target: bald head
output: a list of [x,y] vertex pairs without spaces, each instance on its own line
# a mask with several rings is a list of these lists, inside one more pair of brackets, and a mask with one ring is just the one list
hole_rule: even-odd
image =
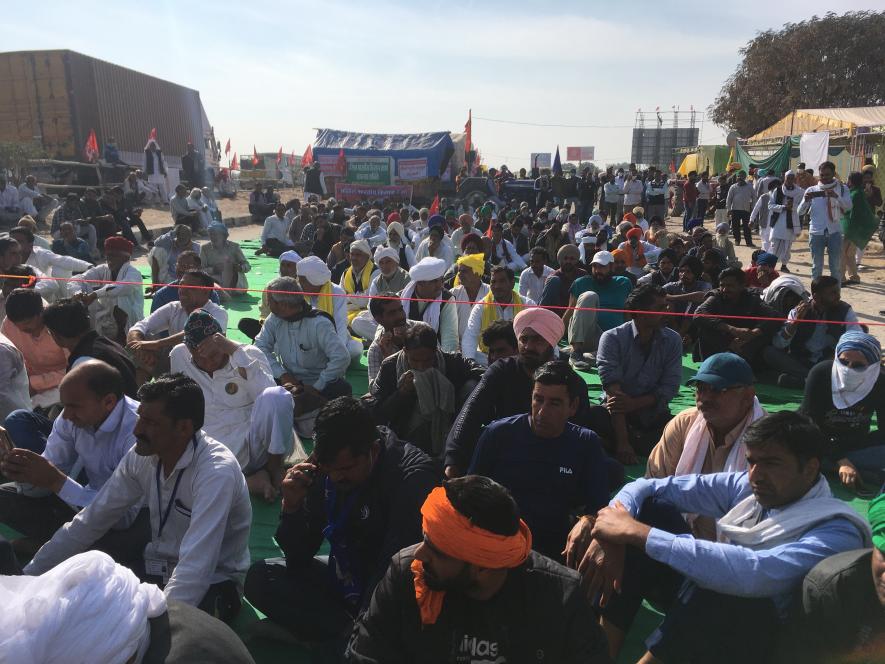
[[90,359],[78,364],[67,373],[62,380],[61,386],[68,384],[87,389],[98,397],[110,394],[114,395],[117,399],[122,399],[124,392],[124,381],[119,371],[114,367],[103,361],[95,359]]
[[100,360],[91,359],[77,365],[66,374],[59,387],[61,403],[65,406],[61,416],[80,428],[98,428],[114,410],[124,394],[124,384],[122,376],[117,369]]

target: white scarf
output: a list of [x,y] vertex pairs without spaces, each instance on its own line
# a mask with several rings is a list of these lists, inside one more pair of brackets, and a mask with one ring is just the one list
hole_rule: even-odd
[[786,542],[795,541],[814,526],[835,518],[843,518],[851,521],[863,536],[866,546],[870,546],[871,534],[869,526],[865,520],[844,502],[833,497],[826,479],[820,475],[816,484],[800,499],[783,508],[769,509],[767,516],[762,517],[767,512],[752,493],[739,502],[717,522],[717,535],[719,540],[755,550],[772,548]]
[[843,365],[835,358],[832,365],[831,376],[832,397],[834,406],[838,409],[847,409],[865,398],[873,389],[880,376],[881,364],[875,363],[863,369],[853,369]]
[[[701,473],[710,446],[711,436],[705,418],[699,410],[687,433],[683,449],[675,470],[675,476]],[[744,421],[742,428],[732,446],[723,468],[719,472],[739,472],[747,469],[746,456],[746,448],[742,441],[743,432],[750,424],[765,415],[758,398],[754,397],[752,412]]]
[[149,619],[162,615],[167,610],[166,597],[156,585],[143,583],[128,569],[116,564],[107,554],[96,551],[88,551],[72,557],[40,576],[0,576],[0,599],[3,609],[0,619],[0,652],[2,661],[20,664],[54,664],[66,662],[101,662],[124,664],[134,655],[136,662],[140,662],[150,643]]
[[[439,323],[441,303],[438,299],[430,303],[424,302],[418,302],[419,310],[422,303],[427,305],[422,315],[422,320],[437,332],[439,331]],[[403,290],[400,295],[402,299],[401,302],[407,318],[409,317],[409,311],[411,303],[410,299],[414,297],[414,292],[418,282],[412,280]]]

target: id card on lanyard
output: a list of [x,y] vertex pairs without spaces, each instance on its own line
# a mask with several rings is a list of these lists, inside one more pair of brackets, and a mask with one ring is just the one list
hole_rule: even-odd
[[[163,509],[161,495],[162,485],[161,481],[162,463],[158,461],[156,471],[156,484],[159,524],[156,536],[156,540],[160,539],[175,503],[178,490],[186,468],[179,470],[170,496],[165,511]],[[166,559],[145,557],[145,574],[162,578],[164,586],[168,582],[175,565]],[[195,435],[192,441],[195,457],[197,444]]]

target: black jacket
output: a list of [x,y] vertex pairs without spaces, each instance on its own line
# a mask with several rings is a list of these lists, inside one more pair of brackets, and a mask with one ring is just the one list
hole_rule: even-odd
[[[501,418],[530,412],[534,381],[523,369],[518,357],[507,357],[497,361],[488,368],[460,411],[446,441],[445,464],[459,467],[463,473],[469,467],[482,427]],[[579,397],[578,413],[571,421],[592,429],[589,400],[586,392],[582,391]]]
[[[428,456],[411,444],[402,442],[390,431],[379,427],[382,450],[367,484],[360,488],[346,524],[347,548],[353,552],[354,574],[365,580],[362,604],[366,605],[376,584],[383,576],[392,555],[405,546],[422,541],[422,523],[420,508],[429,493],[441,481],[436,466]],[[323,477],[319,474],[310,489],[300,510],[291,514],[283,513],[275,537],[285,554],[288,569],[309,566],[323,542],[327,518]]]
[[409,547],[395,555],[383,580],[378,584],[368,609],[357,621],[347,653],[347,661],[357,664],[445,664],[461,662],[498,661],[499,656],[511,664],[546,662],[560,664],[591,664],[609,662],[606,640],[580,585],[580,578],[577,573],[533,551],[522,566],[509,571],[505,584],[494,597],[484,602],[474,601],[454,592],[447,593],[439,617],[433,625],[422,625],[416,600],[411,568],[415,547]]
[[125,395],[134,399],[138,388],[135,377],[135,367],[126,351],[118,344],[112,340],[99,334],[94,330],[89,330],[70,353],[67,366],[67,372],[71,369],[76,360],[83,357],[89,357],[103,361],[117,369],[123,378]]
[[[377,377],[370,386],[372,412],[377,424],[389,426],[398,436],[409,437],[412,442],[427,453],[432,454],[429,428],[423,427],[414,435],[409,435],[407,428],[413,410],[418,407],[417,394],[413,392],[407,396],[398,392],[396,365],[399,353],[397,353],[383,360]],[[457,395],[469,381],[479,382],[486,371],[472,359],[465,358],[459,353],[442,352],[444,363],[443,372],[452,383]]]

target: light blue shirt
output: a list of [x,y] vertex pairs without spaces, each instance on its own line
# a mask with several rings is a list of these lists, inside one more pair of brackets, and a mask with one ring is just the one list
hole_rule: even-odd
[[656,331],[648,347],[643,351],[638,338],[638,330],[633,320],[603,332],[599,342],[597,356],[597,368],[603,387],[619,383],[624,393],[633,397],[653,394],[657,400],[654,408],[636,414],[641,418],[664,413],[669,409],[669,402],[677,395],[682,379],[682,340],[678,333],[666,327]]
[[[790,603],[792,594],[808,572],[821,560],[837,553],[865,547],[864,538],[856,526],[846,519],[837,517],[812,527],[794,542],[778,545],[768,549],[756,550],[733,544],[700,540],[689,534],[676,535],[652,527],[646,542],[645,552],[650,557],[669,566],[700,587],[731,596],[771,598],[783,616]],[[669,503],[681,512],[699,514],[718,519],[751,493],[747,472],[688,475],[658,479],[639,479],[624,486],[611,502],[620,501],[635,517],[646,499],[652,498]],[[763,518],[777,511],[773,509],[763,513]]]
[[311,385],[320,392],[330,383],[343,377],[350,363],[350,355],[331,321],[322,314],[292,322],[288,322],[272,314],[265,321],[261,331],[255,340],[255,344],[266,356],[275,379],[286,373],[290,373],[303,383]]
[[[134,429],[139,402],[124,396],[97,429],[79,427],[63,417],[56,418],[42,455],[68,476],[58,496],[68,504],[78,508],[88,506],[113,473],[124,456],[135,443]],[[84,469],[89,480],[85,487],[74,479],[79,471],[74,469]]]

